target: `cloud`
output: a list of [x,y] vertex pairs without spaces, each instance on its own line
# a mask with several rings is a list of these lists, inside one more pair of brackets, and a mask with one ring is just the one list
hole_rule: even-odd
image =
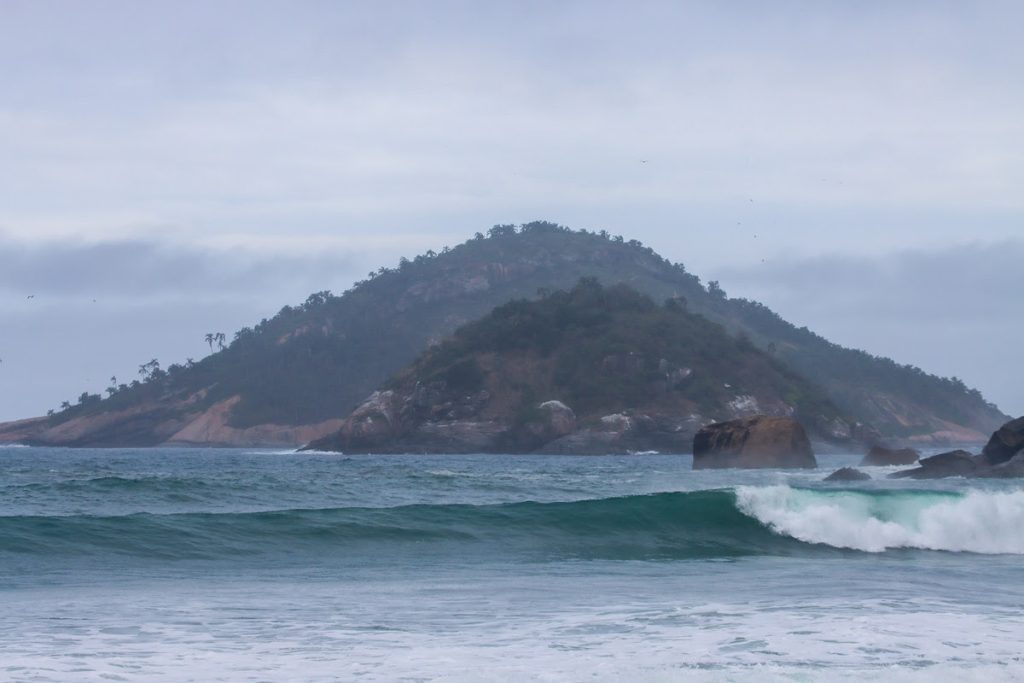
[[1024,291],[1024,270],[1020,266],[1024,257],[1024,241],[1004,241],[996,243],[970,243],[933,250],[905,250],[885,256],[870,257],[832,254],[801,260],[772,259],[758,266],[720,268],[715,275],[734,289],[778,301],[788,307],[799,307],[805,314],[820,318],[835,315],[869,318],[880,324],[901,321],[914,324],[954,319],[959,325],[974,321],[983,322],[1002,319],[1011,311],[1021,309],[1020,292]]
[[991,243],[968,243],[942,249],[904,251],[877,257],[830,255],[804,259],[775,259],[754,266],[721,268],[713,272],[730,294],[762,301],[796,325],[806,325],[830,340],[918,366],[932,373],[963,378],[1008,412],[1024,415],[1024,386],[1015,370],[1020,354],[1019,342],[1024,331],[1024,307],[1020,294],[1024,289],[1024,240]]
[[[378,219],[429,224],[446,215],[514,207],[535,216],[539,207],[669,207],[682,216],[694,202],[722,205],[750,198],[791,207],[920,207],[1023,211],[1024,163],[1017,142],[1024,137],[1024,93],[1015,85],[1024,54],[1017,42],[1000,40],[1022,15],[1008,4],[973,13],[913,3],[868,11],[831,3],[811,12],[802,4],[745,5],[743,12],[707,6],[653,2],[626,13],[618,3],[529,4],[511,9],[476,9],[469,3],[347,5],[304,3],[283,12],[270,2],[235,7],[184,2],[184,6],[120,4],[119,25],[106,25],[103,12],[63,9],[79,22],[25,6],[0,31],[0,63],[18,64],[5,81],[5,105],[0,110],[0,224],[15,232],[24,221],[47,211],[71,221],[129,211],[198,235],[224,230],[307,232],[326,216],[347,227]],[[52,55],[38,37],[55,35]]]
[[138,301],[156,297],[186,299],[202,296],[207,299],[255,299],[273,291],[281,299],[297,291],[323,289],[326,284],[347,286],[356,271],[357,255],[339,250],[310,253],[273,253],[263,250],[197,248],[144,239],[127,239],[100,241],[29,242],[0,237],[0,291],[19,297],[31,295],[40,299],[101,297],[105,300]]

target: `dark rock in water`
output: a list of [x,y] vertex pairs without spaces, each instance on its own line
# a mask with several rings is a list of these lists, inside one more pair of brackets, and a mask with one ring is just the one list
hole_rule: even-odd
[[828,482],[847,482],[871,480],[871,476],[854,468],[844,467],[826,477],[823,481]]
[[918,468],[894,473],[890,478],[932,479],[956,476],[984,478],[1024,478],[1024,416],[1005,424],[993,434],[981,455],[975,456],[961,449],[922,459]]
[[994,466],[1008,461],[1024,449],[1024,417],[1020,417],[1004,425],[994,433],[982,452],[988,465]]
[[967,477],[975,476],[984,468],[984,464],[979,462],[979,458],[964,450],[956,450],[921,459],[918,468],[897,472],[889,475],[890,478],[935,479],[958,476]]
[[698,431],[693,442],[693,469],[724,468],[813,468],[817,465],[809,439],[802,425],[791,418],[760,415],[748,418],[709,425]]
[[916,463],[920,457],[920,453],[913,449],[908,448],[898,449],[891,449],[878,445],[871,447],[868,453],[863,459],[860,464],[862,466],[877,466],[910,465]]
[[976,476],[982,478],[1024,478],[1024,449],[1008,461],[993,467],[986,467],[979,471]]

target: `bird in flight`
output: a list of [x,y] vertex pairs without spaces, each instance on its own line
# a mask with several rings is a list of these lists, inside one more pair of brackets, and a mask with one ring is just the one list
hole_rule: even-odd
[[34,299],[35,297],[34,293],[33,295],[29,295],[28,294],[27,299]]

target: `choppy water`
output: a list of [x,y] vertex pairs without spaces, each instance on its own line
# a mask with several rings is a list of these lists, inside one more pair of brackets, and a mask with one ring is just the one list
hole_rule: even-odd
[[[879,480],[840,487],[819,482],[831,468],[856,462],[856,456],[824,456],[820,471],[691,471],[688,457],[414,456],[346,456],[229,450],[72,450],[0,448],[0,681],[277,681],[846,680],[1024,679],[1024,489],[1016,482],[919,482]],[[888,470],[866,468],[878,478]]]

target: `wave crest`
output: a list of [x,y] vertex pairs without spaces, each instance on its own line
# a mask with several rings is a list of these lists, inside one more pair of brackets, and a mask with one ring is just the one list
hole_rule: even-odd
[[1024,554],[1024,491],[1000,492],[973,491],[965,494],[924,491],[823,491],[776,486],[772,487],[741,487],[736,490],[737,504],[740,510],[779,534],[806,542],[875,553],[897,548],[906,548],[990,554]]

